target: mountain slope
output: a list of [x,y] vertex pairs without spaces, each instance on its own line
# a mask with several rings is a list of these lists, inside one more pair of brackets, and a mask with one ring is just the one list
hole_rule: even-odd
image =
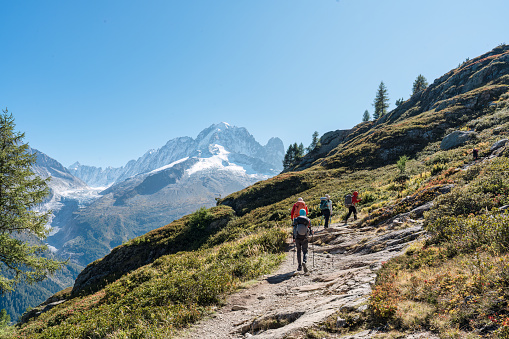
[[[354,254],[349,267],[337,267],[342,270],[369,268],[372,275],[379,274],[370,298],[364,306],[358,304],[362,284],[372,279],[347,280],[355,292],[351,304],[340,305],[342,277],[318,276],[305,280],[290,272],[268,277],[276,289],[281,281],[315,281],[311,289],[324,282],[323,293],[313,294],[312,290],[302,291],[301,298],[335,310],[331,316],[330,309],[308,322],[298,322],[311,312],[303,303],[293,302],[291,314],[278,304],[251,314],[239,304],[234,311],[243,314],[236,333],[221,333],[226,337],[317,337],[333,337],[366,329],[361,336],[370,338],[369,329],[400,331],[386,335],[401,337],[419,330],[437,330],[441,336],[467,337],[479,334],[504,337],[508,300],[507,292],[509,259],[507,250],[508,216],[498,210],[509,204],[509,155],[507,139],[509,128],[509,86],[505,85],[506,73],[483,72],[473,88],[465,85],[474,76],[467,65],[482,64],[487,57],[499,71],[509,69],[507,58],[509,46],[500,46],[486,56],[471,61],[453,72],[461,81],[454,86],[466,89],[460,93],[446,86],[448,76],[434,81],[433,88],[442,88],[430,102],[441,102],[439,111],[409,104],[396,118],[395,110],[381,121],[360,124],[341,137],[329,139],[339,142],[326,156],[317,156],[312,166],[300,171],[284,173],[241,190],[219,200],[219,206],[194,213],[117,247],[107,256],[89,265],[78,278],[73,293],[65,295],[66,301],[20,327],[17,334],[39,338],[50,335],[56,338],[98,336],[181,337],[181,330],[203,318],[224,302],[223,297],[247,281],[274,268],[269,263],[279,262],[289,234],[288,221],[289,209],[300,195],[309,205],[313,226],[320,222],[317,206],[321,195],[330,194],[335,204],[353,189],[360,191],[359,220],[349,226],[348,233],[356,233],[356,241],[348,242],[345,237],[322,234],[319,239],[313,239],[314,249],[333,262]],[[395,247],[402,255],[406,242],[422,233],[416,222],[424,224],[431,242],[418,242],[402,256],[383,264],[377,261],[363,262],[363,255],[380,253]],[[442,140],[453,132],[471,131],[475,132],[470,139],[458,140],[454,147],[441,149]],[[166,252],[183,239],[190,244],[190,251]],[[410,157],[401,172],[394,163],[403,153]],[[342,220],[347,210],[336,205],[334,223]],[[482,160],[472,160],[473,147],[478,149]],[[252,300],[262,300],[263,295],[254,295]],[[346,232],[337,226],[335,232]]]
[[418,92],[399,106],[380,119],[360,124],[349,131],[339,131],[322,137],[321,143],[328,145],[326,154],[313,152],[306,156],[296,169],[308,168],[313,164],[328,168],[351,167],[357,168],[392,163],[398,160],[400,156],[418,153],[431,142],[441,139],[451,129],[478,118],[508,89],[509,83],[509,54],[506,46],[500,46],[491,51],[467,62],[437,79],[426,89]]
[[[48,197],[37,209],[44,211],[52,210],[50,221],[54,228],[54,232],[65,226],[73,212],[93,199],[93,194],[85,183],[71,175],[60,163],[38,150],[34,149],[30,150],[37,155],[36,162],[32,167],[33,172],[43,178],[51,177],[49,183],[50,193]],[[84,267],[70,263],[60,271],[42,282],[31,285],[23,283],[17,285],[14,291],[0,297],[0,309],[5,309],[13,321],[17,321],[27,308],[36,306],[57,292],[73,285],[74,281]],[[53,253],[46,253],[43,255],[62,260],[68,259],[57,256]],[[56,248],[50,245],[50,250],[55,252]]]

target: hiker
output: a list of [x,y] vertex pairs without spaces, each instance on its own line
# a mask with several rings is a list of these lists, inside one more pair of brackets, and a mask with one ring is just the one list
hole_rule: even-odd
[[478,149],[474,148],[472,152],[473,156],[473,160],[475,161],[478,160]]
[[299,197],[297,201],[293,206],[291,212],[291,219],[292,221],[297,217],[299,216],[299,211],[302,209],[304,209],[307,216],[308,210],[307,206],[305,203],[302,197]]
[[[293,241],[295,242],[297,251],[297,258],[298,266],[297,271],[304,269],[304,273],[307,273],[308,271],[306,264],[307,263],[308,243],[308,236],[313,234],[313,231],[311,229],[311,223],[310,219],[306,216],[307,214],[305,209],[300,209],[299,214],[300,215],[293,220]],[[303,255],[301,259],[301,251]]]
[[345,224],[347,224],[348,219],[353,212],[354,215],[354,220],[357,220],[357,211],[355,205],[357,203],[361,201],[361,200],[358,196],[358,192],[354,191],[352,195],[348,194],[345,197],[345,206],[349,208],[349,211],[345,219]]
[[321,214],[324,216],[325,221],[324,228],[328,228],[329,222],[330,217],[332,213],[332,200],[331,202],[330,197],[327,193],[325,196],[326,197],[322,197],[320,203]]

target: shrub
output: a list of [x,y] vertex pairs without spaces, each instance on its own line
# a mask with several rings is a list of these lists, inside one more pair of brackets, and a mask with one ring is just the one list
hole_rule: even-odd
[[201,208],[192,213],[189,218],[188,224],[191,228],[204,229],[209,226],[209,225],[213,218],[213,216],[209,210],[204,207],[201,207]]
[[385,324],[390,321],[395,317],[397,309],[398,299],[398,295],[399,293],[392,282],[382,282],[384,283],[377,284],[372,291],[369,301],[368,309],[374,323],[377,324]]
[[441,163],[437,163],[435,164],[434,164],[431,170],[431,175],[436,175],[443,171],[447,166],[447,165]]

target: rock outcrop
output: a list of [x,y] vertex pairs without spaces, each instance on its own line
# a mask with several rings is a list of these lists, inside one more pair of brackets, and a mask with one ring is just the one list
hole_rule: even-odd
[[445,136],[440,145],[440,149],[443,150],[448,150],[456,147],[461,145],[470,140],[476,137],[477,134],[473,131],[455,131]]

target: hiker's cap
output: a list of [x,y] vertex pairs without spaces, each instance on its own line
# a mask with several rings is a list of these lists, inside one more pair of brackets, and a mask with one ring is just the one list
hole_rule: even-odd
[[299,196],[298,201],[303,201],[303,199],[304,198],[300,197]]
[[325,196],[328,200],[330,197],[327,193]]
[[304,209],[300,209],[299,214],[301,216],[306,216],[306,210]]

